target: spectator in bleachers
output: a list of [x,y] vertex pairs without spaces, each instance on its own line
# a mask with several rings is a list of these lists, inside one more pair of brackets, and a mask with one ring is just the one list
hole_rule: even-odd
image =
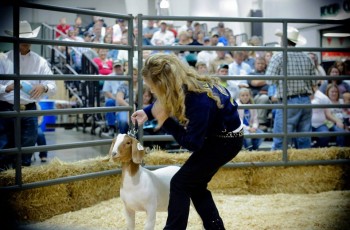
[[[92,31],[92,29],[95,23],[99,21],[101,19],[103,19],[99,16],[93,16],[93,21],[86,27],[86,31]],[[103,27],[107,27],[107,24],[103,22]]]
[[83,35],[86,30],[86,28],[82,26],[82,21],[81,17],[77,16],[79,17],[76,17],[74,26],[73,27],[77,36],[83,37]]
[[197,40],[197,41],[201,39],[198,38],[199,34],[202,34],[202,38],[204,38],[204,33],[201,28],[201,24],[199,22],[195,22],[197,23],[194,23],[193,32],[193,39]]
[[[244,62],[244,52],[242,51],[235,51],[234,56],[234,61],[228,66],[230,67],[229,71],[229,75],[249,75],[252,71],[251,66]],[[246,83],[247,86],[246,80],[245,82],[243,82]]]
[[[231,96],[234,100],[238,97],[239,87],[235,84],[231,84],[233,83],[226,80],[220,79],[220,84],[228,89],[229,92]],[[229,65],[227,64],[220,64],[217,68],[217,70],[216,75],[223,76],[227,76],[229,71]]]
[[[211,50],[203,50],[199,52],[198,51],[197,58],[197,62],[202,62],[206,63],[206,64],[209,69],[210,63],[211,61],[215,59],[217,55],[215,51]],[[208,37],[206,37],[202,40],[204,40],[204,46],[211,46],[210,38]]]
[[[327,87],[330,84],[336,84],[339,89],[339,97],[342,98],[343,98],[343,94],[346,92],[350,92],[350,87],[347,83],[342,80],[332,80],[331,77],[328,81],[324,81],[320,87],[320,91],[324,93],[326,93]],[[328,75],[331,76],[338,76],[340,75],[340,71],[338,67],[336,65],[332,65],[328,70]]]
[[[233,60],[231,57],[226,51],[221,50],[219,51],[214,51],[216,52],[216,56],[209,64],[209,74],[215,74],[219,65],[222,64],[229,64],[233,62]],[[216,46],[220,47],[223,47],[223,44],[220,43]]]
[[[60,37],[64,38],[65,35],[67,35],[67,32],[70,27],[70,26],[67,22],[65,17],[64,17],[59,20],[59,24],[56,27],[56,28],[58,31],[56,31],[56,39]],[[59,30],[61,32],[58,32]]]
[[[92,49],[88,47],[72,47],[72,52],[71,52],[73,63],[74,69],[79,73],[81,73],[82,63],[82,56],[85,52],[85,54],[92,59],[98,56],[98,54]],[[86,42],[91,42],[94,36],[94,34],[93,33],[89,31],[85,31],[83,35],[83,41]]]
[[109,75],[113,70],[113,63],[112,61],[107,59],[107,54],[108,50],[106,49],[99,49],[97,53],[100,55],[92,60],[97,64],[99,70],[99,74],[102,75]]
[[[238,112],[241,119],[243,123],[244,134],[256,134],[265,133],[257,127],[259,127],[258,117],[256,109],[238,109]],[[243,105],[254,104],[254,102],[251,96],[251,91],[247,88],[241,88],[239,91],[239,98],[236,100],[238,105]],[[247,150],[251,151],[254,150],[258,150],[259,146],[263,143],[263,138],[246,138],[245,136],[244,141],[244,146]]]
[[[252,94],[255,104],[270,104],[270,100],[268,94],[268,90],[269,86],[267,84],[265,80],[255,79],[253,80],[248,80],[248,84],[250,89],[251,89]],[[270,123],[268,121],[268,117],[269,109],[257,109],[259,125],[259,128],[265,131],[270,127]],[[255,63],[255,68],[251,73],[250,75],[265,75],[266,65],[266,63],[264,57],[257,57]]]
[[182,25],[178,30],[177,32],[178,36],[179,36],[181,32],[188,31],[190,28],[193,32],[194,29],[192,25],[193,21],[186,21],[186,24]]
[[168,46],[172,45],[175,41],[175,37],[173,33],[167,29],[167,24],[165,21],[161,21],[163,22],[160,22],[160,30],[156,31],[153,36],[151,40],[151,44],[154,45],[159,44]]
[[94,38],[93,42],[98,43],[103,43],[103,39],[106,33],[106,27],[103,25],[105,24],[103,19],[101,18],[99,18],[89,30],[91,32],[95,35]]
[[[104,93],[105,97],[105,106],[108,107],[112,107],[116,106],[116,101],[117,89],[118,89],[122,82],[120,81],[111,80],[107,80],[105,81],[104,82],[102,92]],[[109,133],[109,136],[114,137],[114,136],[116,132],[116,116],[115,112],[107,112],[106,115],[107,124]],[[124,75],[123,66],[122,62],[118,60],[115,60],[113,64],[113,72],[108,75],[113,76],[117,76]]]
[[151,40],[155,32],[159,30],[159,28],[155,27],[154,24],[154,20],[148,20],[147,24],[148,25],[143,28],[143,45],[152,45],[151,42]]
[[[252,71],[255,67],[255,59],[254,52],[248,51],[241,51],[243,54],[243,62],[249,65],[249,66]],[[241,47],[248,47],[251,46],[246,43],[247,42],[242,42]]]
[[205,36],[204,32],[200,31],[201,32],[197,33],[197,35],[195,39],[198,40],[196,41],[202,45],[204,45],[204,40]]
[[[340,91],[339,86],[333,83],[328,85],[326,90],[326,94],[332,103],[333,104],[339,105],[344,104],[344,100],[341,98],[340,97]],[[332,114],[342,121],[342,124],[344,120],[344,116],[343,109],[342,108],[330,108]]]
[[206,63],[197,61],[196,65],[195,66],[195,67],[197,71],[200,75],[207,75],[208,73],[208,69]]
[[[344,132],[344,126],[343,121],[338,118],[332,114],[331,108],[312,108],[312,132]],[[332,104],[331,100],[324,94],[319,90],[317,86],[315,86],[314,89],[315,92],[311,101],[312,104]],[[324,137],[319,137],[315,138],[317,143],[312,147],[328,147],[331,136],[326,136]],[[344,147],[344,136],[337,135],[336,140],[337,146]]]
[[[129,90],[129,84],[126,80],[118,87],[116,96],[116,100],[117,106],[135,106],[129,104],[130,93]],[[129,112],[125,111],[122,111],[117,113],[116,118],[119,131],[119,133],[126,134],[129,128],[129,123],[128,125],[129,119]],[[138,79],[137,81],[138,75],[138,69],[134,67],[133,70],[133,82],[132,80],[133,88],[134,92],[130,92],[133,93],[133,97],[136,98],[136,94],[138,87]]]
[[217,33],[213,33],[210,38],[211,47],[212,46],[217,46],[219,44],[219,40],[217,39],[219,39],[219,35]]
[[122,44],[122,37],[123,33],[127,30],[127,27],[124,19],[117,19],[115,25],[113,25],[113,38],[112,40],[114,44]]
[[[113,61],[117,60],[119,51],[116,49],[109,49],[107,55],[107,59],[109,59]],[[112,44],[112,35],[111,33],[107,33],[104,38],[103,42],[105,43],[103,44]]]
[[[129,51],[128,50],[124,50],[120,49],[118,53],[118,58],[116,59],[123,61],[123,63],[127,63],[129,61],[128,58],[129,57],[128,55]],[[121,41],[121,45],[127,45],[128,43],[128,30],[125,30],[123,33]],[[132,66],[137,66],[138,60],[138,51],[136,50],[134,50],[133,55],[133,61]],[[138,31],[138,28],[135,27],[134,30],[134,34],[137,35]],[[133,40],[135,45],[137,45],[136,36]]]
[[228,46],[236,46],[236,44],[237,46],[235,37],[232,33],[232,35],[229,35],[228,40]]
[[225,27],[223,22],[219,22],[218,25],[218,32],[217,32],[219,36],[218,41],[218,42],[223,44],[225,46],[229,45],[228,44],[228,40],[226,36],[228,31],[226,33]]

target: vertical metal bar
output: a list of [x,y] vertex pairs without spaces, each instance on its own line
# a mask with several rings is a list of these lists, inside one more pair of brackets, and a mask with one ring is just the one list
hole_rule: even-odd
[[131,77],[131,79],[129,82],[129,102],[132,109],[129,114],[129,124],[131,124],[131,118],[130,120],[131,113],[135,112],[134,111],[134,104],[135,100],[134,96],[133,77],[133,60],[134,52],[133,54],[134,48],[134,41],[135,37],[134,39],[133,29],[133,18],[132,14],[129,14],[130,18],[128,20],[128,43],[131,47],[131,50],[128,50],[128,72]]
[[[142,14],[138,14],[137,19],[138,33],[137,42],[138,62],[138,93],[139,91],[138,99],[139,103],[138,104],[138,108],[136,109],[142,109],[142,104],[144,103],[141,103],[143,99],[143,82],[142,78],[141,71],[143,64],[143,39],[143,25]],[[139,140],[143,145],[143,126],[140,127],[138,132],[139,134]]]
[[[22,185],[22,172],[21,167],[22,163],[21,138],[22,138],[21,131],[21,117],[19,116],[20,110],[20,80],[16,79],[14,81],[14,110],[18,112],[15,118],[15,128],[14,132],[15,136],[15,147],[19,149],[16,158],[17,158],[16,163],[16,168],[15,183],[20,186]],[[16,0],[13,6],[13,27],[14,35],[17,39],[15,41],[13,45],[13,53],[14,75],[20,75],[19,42],[18,37],[19,39],[19,21],[20,9],[19,4]]]
[[288,153],[287,155],[288,144],[287,131],[288,133],[287,124],[287,115],[288,111],[287,106],[287,63],[287,52],[288,48],[287,35],[287,22],[283,20],[283,34],[282,38],[283,48],[283,78],[284,76],[283,83],[283,145],[282,158],[283,162],[287,162],[288,160]]

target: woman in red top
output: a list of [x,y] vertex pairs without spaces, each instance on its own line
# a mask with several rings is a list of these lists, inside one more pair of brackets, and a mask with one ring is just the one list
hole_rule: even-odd
[[93,61],[98,65],[99,73],[99,74],[103,75],[107,75],[112,73],[113,69],[113,63],[112,61],[107,59],[107,54],[108,50],[106,49],[99,49],[98,52],[99,57],[94,58]]

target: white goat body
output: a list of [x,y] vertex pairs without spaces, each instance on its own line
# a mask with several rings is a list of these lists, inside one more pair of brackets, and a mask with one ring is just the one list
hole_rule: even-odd
[[156,214],[157,211],[167,211],[169,200],[170,181],[173,176],[181,167],[175,166],[169,166],[155,170],[149,170],[141,166],[140,164],[144,155],[143,147],[140,144],[136,139],[125,134],[119,134],[112,144],[110,151],[110,155],[112,159],[117,159],[122,162],[122,183],[120,191],[120,196],[124,203],[126,215],[127,229],[131,230],[135,228],[135,211],[144,211],[147,213],[147,217],[144,229],[153,230],[155,226]]

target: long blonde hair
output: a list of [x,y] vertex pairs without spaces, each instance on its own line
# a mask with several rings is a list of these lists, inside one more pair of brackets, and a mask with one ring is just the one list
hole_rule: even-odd
[[221,102],[219,97],[214,95],[211,89],[214,85],[219,85],[219,79],[214,77],[204,76],[200,75],[194,70],[185,64],[176,56],[172,54],[166,54],[158,53],[148,57],[142,70],[142,76],[154,85],[153,89],[159,102],[170,115],[178,119],[181,124],[186,125],[188,121],[185,115],[185,95],[187,91],[199,93],[205,93],[216,102],[218,108],[222,108]]

